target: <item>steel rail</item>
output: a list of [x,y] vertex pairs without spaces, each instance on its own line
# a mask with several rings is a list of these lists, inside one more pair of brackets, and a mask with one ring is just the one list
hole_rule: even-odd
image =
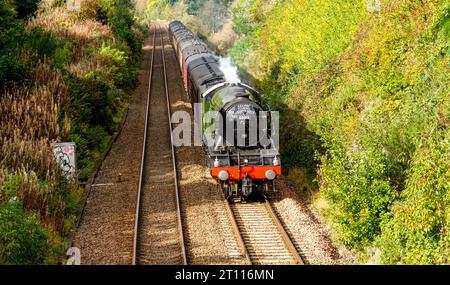
[[[267,199],[263,203],[265,209],[276,228],[281,237],[282,241],[292,258],[296,265],[304,265],[305,263],[302,257],[301,257],[291,239],[285,230],[283,225],[274,211],[270,203]],[[238,245],[241,249],[246,264],[251,265],[255,264],[247,249],[248,245],[244,240],[240,229],[237,221],[235,212],[228,201],[225,198],[221,190],[224,201],[225,207],[234,233],[237,240]]]
[[185,245],[182,224],[181,209],[180,202],[180,198],[178,184],[178,179],[176,163],[176,157],[174,143],[173,133],[171,119],[171,107],[168,88],[166,66],[165,58],[164,39],[164,31],[161,35],[161,40],[163,64],[164,78],[165,92],[167,103],[167,112],[170,131],[171,144],[172,160],[173,162],[174,180],[176,199],[177,212],[180,244],[182,255],[183,265],[187,265],[187,261]]
[[304,265],[304,262],[302,258],[295,247],[291,239],[285,230],[284,227],[277,216],[270,203],[266,198],[264,205],[272,220],[276,226],[282,238],[284,243],[288,250],[291,254],[296,263],[300,265]]
[[144,133],[144,137],[142,149],[142,153],[140,169],[139,181],[137,194],[136,205],[135,222],[134,231],[133,248],[132,265],[136,265],[137,253],[137,246],[139,230],[138,231],[139,226],[140,204],[143,182],[144,171],[145,161],[146,147],[147,141],[148,125],[150,105],[151,88],[152,84],[153,71],[155,47],[156,30],[157,29],[155,25],[153,35],[152,52],[149,77],[148,82],[147,100],[145,120]]
[[224,200],[224,203],[226,211],[230,219],[229,218],[232,228],[233,232],[237,240],[238,245],[240,248],[242,252],[244,260],[246,265],[252,265],[253,263],[248,252],[247,248],[243,239],[237,223],[236,220],[235,216],[232,209],[231,208],[228,201],[223,193],[223,191],[220,191]]

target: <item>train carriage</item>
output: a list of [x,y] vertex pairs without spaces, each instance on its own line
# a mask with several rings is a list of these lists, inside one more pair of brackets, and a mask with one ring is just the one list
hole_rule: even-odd
[[[271,136],[273,131],[270,126],[270,115],[261,103],[261,99],[258,93],[251,87],[242,83],[234,84],[227,81],[216,56],[212,53],[204,43],[179,21],[174,21],[169,26],[169,34],[174,47],[182,75],[185,88],[192,103],[202,103],[202,119],[200,123],[203,139],[210,161],[211,175],[219,182],[228,198],[246,198],[254,194],[260,195],[274,190],[274,181],[281,172],[280,155]],[[207,117],[212,111],[221,115],[223,119],[218,123]],[[263,118],[267,124],[262,124]],[[264,144],[262,138],[266,139]]]
[[185,85],[186,88],[187,86],[188,79],[188,75],[187,73],[189,61],[190,57],[195,56],[209,55],[209,49],[202,43],[196,42],[191,45],[185,46],[187,47],[182,47],[181,58],[180,57],[181,62],[180,66],[183,74],[183,81]]

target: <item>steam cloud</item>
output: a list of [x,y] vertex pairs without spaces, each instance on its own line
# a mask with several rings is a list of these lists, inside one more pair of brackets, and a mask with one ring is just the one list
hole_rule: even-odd
[[225,58],[221,57],[219,59],[220,69],[224,74],[227,81],[231,83],[240,83],[241,81],[238,75],[237,68],[231,61],[232,60],[228,57]]

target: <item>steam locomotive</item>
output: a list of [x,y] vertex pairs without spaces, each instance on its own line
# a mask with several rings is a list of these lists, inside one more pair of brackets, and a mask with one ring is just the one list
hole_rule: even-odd
[[185,89],[192,104],[201,103],[201,114],[196,122],[201,132],[203,143],[206,147],[212,177],[217,180],[229,200],[246,199],[251,196],[263,196],[271,191],[275,191],[274,182],[277,176],[281,174],[281,164],[280,157],[274,137],[276,132],[270,110],[262,104],[260,94],[248,85],[241,83],[229,83],[221,70],[218,58],[205,44],[183,24],[178,21],[172,21],[169,26],[169,36],[175,51],[181,72]]

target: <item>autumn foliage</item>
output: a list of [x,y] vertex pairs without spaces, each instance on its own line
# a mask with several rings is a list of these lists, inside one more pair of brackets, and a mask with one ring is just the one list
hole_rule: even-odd
[[63,257],[65,240],[73,229],[81,208],[83,189],[76,184],[77,180],[68,180],[61,176],[61,171],[52,153],[52,145],[57,142],[72,141],[76,143],[77,157],[77,179],[82,182],[92,173],[124,113],[128,98],[127,94],[135,84],[140,56],[140,46],[143,39],[143,29],[135,24],[130,1],[82,0],[80,11],[69,11],[64,1],[17,1],[9,0],[0,6],[0,212],[0,221],[8,220],[0,228],[0,263],[57,263]]
[[342,244],[359,252],[363,260],[393,264],[450,264],[450,218],[449,127],[450,85],[448,73],[450,28],[449,1],[428,0],[424,1],[399,1],[381,0],[379,7],[367,5],[378,1],[289,0],[277,2],[254,0],[239,0],[234,9],[233,19],[239,38],[230,53],[238,64],[252,75],[262,91],[268,94],[272,105],[282,112],[282,153],[291,178],[300,181],[300,189],[317,188],[312,199],[324,201],[320,203],[322,212],[331,220]]

